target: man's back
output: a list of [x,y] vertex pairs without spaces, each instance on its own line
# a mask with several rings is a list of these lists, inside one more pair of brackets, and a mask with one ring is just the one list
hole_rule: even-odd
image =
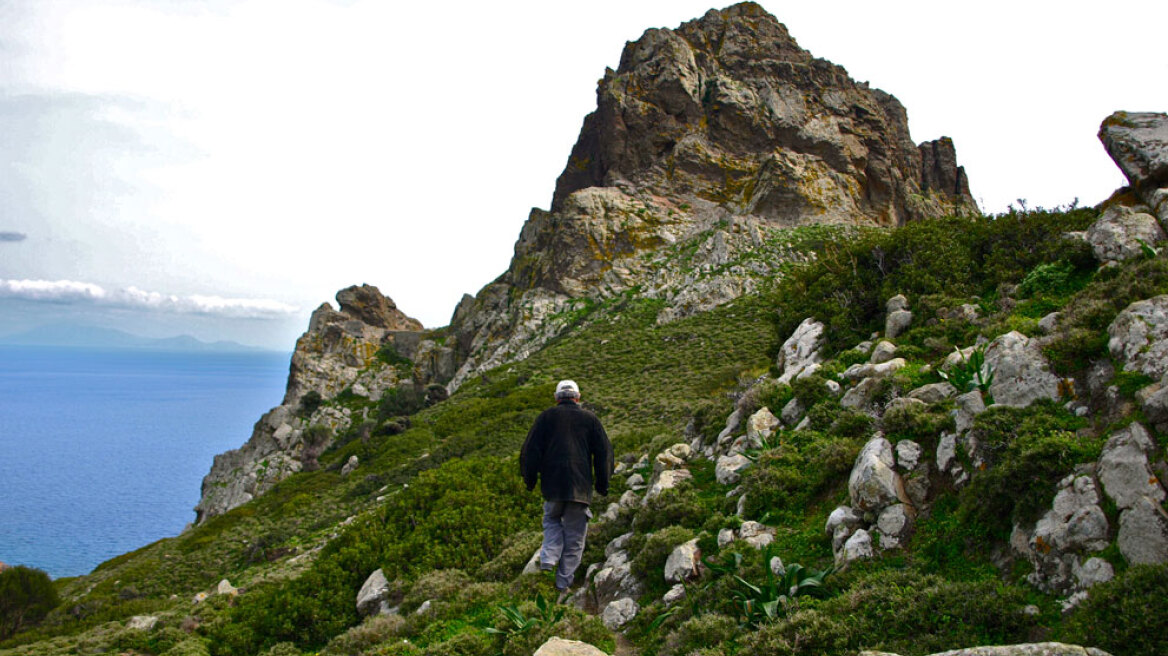
[[563,401],[545,411],[536,420],[521,450],[520,459],[521,472],[529,489],[533,489],[537,478],[540,480],[543,497],[550,501],[571,501],[590,504],[593,486],[602,495],[607,494],[613,463],[613,456],[611,444],[598,418],[573,401]]

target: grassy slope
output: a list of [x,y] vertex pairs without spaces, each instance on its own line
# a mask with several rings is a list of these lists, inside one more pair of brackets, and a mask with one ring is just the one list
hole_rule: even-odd
[[[654,453],[684,438],[685,425],[706,435],[715,434],[734,403],[729,394],[765,371],[780,332],[810,313],[830,322],[836,358],[825,367],[829,376],[856,358],[844,349],[879,326],[881,301],[897,291],[908,292],[918,316],[913,330],[897,341],[911,365],[895,384],[906,388],[933,380],[917,371],[982,333],[991,336],[1012,328],[1033,332],[1037,316],[1070,303],[1069,329],[1048,351],[1063,369],[1101,355],[1098,333],[1128,301],[1168,291],[1168,260],[1163,256],[1100,275],[1056,238],[1062,231],[1082,227],[1093,215],[1081,211],[911,227],[891,236],[875,234],[829,247],[816,267],[791,277],[774,295],[757,296],[665,326],[655,325],[658,302],[617,298],[591,310],[580,327],[523,362],[499,368],[464,386],[453,398],[414,415],[411,428],[399,435],[358,438],[321,458],[323,470],[295,475],[258,500],[186,533],[109,561],[89,576],[60,582],[67,601],[43,626],[8,643],[19,653],[87,652],[113,648],[141,653],[291,653],[328,646],[329,653],[528,653],[553,631],[611,647],[611,638],[595,619],[573,610],[503,639],[486,635],[484,627],[512,628],[498,611],[507,605],[529,618],[545,615],[532,601],[547,581],[516,575],[538,541],[537,500],[518,485],[514,455],[535,415],[548,404],[554,380],[572,376],[605,422],[619,453]],[[592,536],[585,562],[601,560],[606,540],[633,529],[634,570],[649,574],[650,593],[629,634],[645,653],[682,653],[720,641],[709,653],[848,653],[864,647],[921,654],[967,644],[1066,636],[1084,641],[1115,605],[1097,604],[1063,622],[1054,600],[1024,586],[1025,564],[1001,574],[988,560],[988,546],[1001,531],[977,509],[1022,484],[1061,476],[1064,463],[1041,449],[1064,444],[1002,429],[1003,461],[998,474],[961,492],[945,491],[909,549],[834,577],[827,600],[814,600],[758,629],[738,625],[734,578],[713,572],[691,589],[689,602],[673,612],[654,601],[664,589],[657,578],[670,546],[693,535],[723,564],[742,554],[739,574],[757,583],[765,579],[763,554],[735,546],[716,554],[715,532],[740,522],[707,463],[694,463],[695,481],[638,514],[625,513]],[[828,512],[846,498],[846,474],[872,425],[819,398],[814,431],[784,434],[745,479],[749,515],[779,527],[775,550],[785,561],[825,567],[832,553],[821,527]],[[394,580],[406,617],[381,619],[358,627],[352,599],[366,574],[379,566]],[[1163,568],[1127,570],[1118,553],[1107,553],[1124,575],[1096,596],[1123,601],[1132,589],[1163,595]],[[1082,426],[1053,405],[998,422],[1061,438]],[[944,404],[898,424],[899,435],[928,443],[947,416]],[[992,313],[980,326],[928,320],[966,300]],[[235,602],[219,596],[194,607],[189,598],[225,577],[247,589]],[[148,635],[105,622],[147,612],[163,614],[162,629]],[[1000,284],[1028,280],[1036,290],[1015,302],[997,303]],[[777,404],[807,391],[763,387],[758,403]],[[356,474],[342,480],[335,467],[356,454],[362,463]],[[1097,447],[1097,439],[1068,447],[1077,458]],[[1051,264],[1065,265],[1061,275],[1029,275]],[[407,613],[429,598],[436,601],[429,615]],[[1038,617],[1020,613],[1027,602],[1039,607]],[[357,518],[344,530],[335,526],[350,515]]]

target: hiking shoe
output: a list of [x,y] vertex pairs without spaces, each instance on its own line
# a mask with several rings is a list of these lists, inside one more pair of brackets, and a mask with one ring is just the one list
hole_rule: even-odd
[[561,589],[557,588],[559,594],[556,600],[556,604],[564,604],[571,598],[572,594],[569,589]]

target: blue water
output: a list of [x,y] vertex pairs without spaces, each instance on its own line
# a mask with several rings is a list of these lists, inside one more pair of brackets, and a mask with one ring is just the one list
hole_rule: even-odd
[[55,577],[82,575],[109,558],[178,533],[194,518],[193,506],[198,502],[201,482],[217,453],[243,445],[260,415],[281,401],[290,360],[287,354],[211,354],[0,346],[0,562],[38,567]]

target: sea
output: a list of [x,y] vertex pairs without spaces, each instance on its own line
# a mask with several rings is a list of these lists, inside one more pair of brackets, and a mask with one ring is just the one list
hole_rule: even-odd
[[290,358],[289,353],[216,353],[17,346],[0,346],[0,563],[36,567],[56,578],[85,574],[112,557],[180,533],[194,519],[202,478],[210,469],[215,454],[243,445],[259,417],[282,400]]

